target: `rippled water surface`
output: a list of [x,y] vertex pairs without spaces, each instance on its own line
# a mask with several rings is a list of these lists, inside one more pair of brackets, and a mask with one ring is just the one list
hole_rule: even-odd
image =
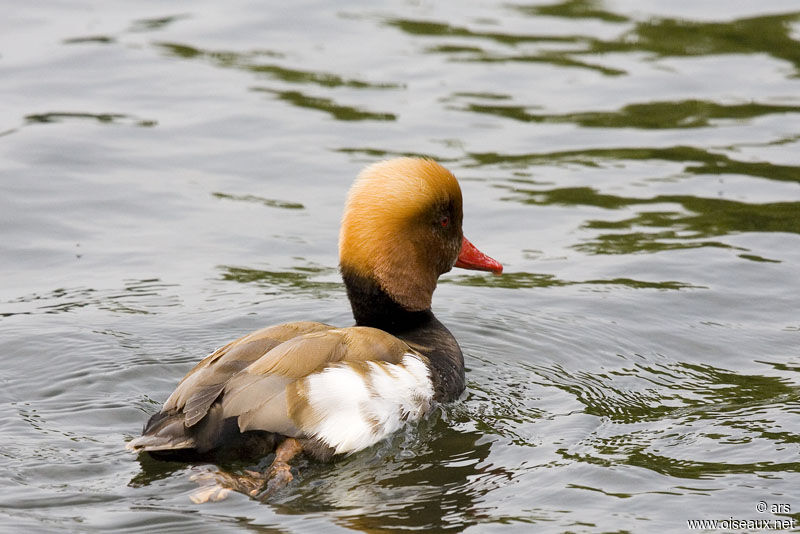
[[[6,2],[0,29],[0,282],[0,529],[5,532],[508,532],[683,532],[691,519],[800,521],[800,5],[794,0],[674,2],[568,0],[560,3],[466,2],[135,2]],[[346,325],[352,320],[337,270],[337,226],[347,186],[364,164],[403,153],[436,157],[460,177],[465,198],[465,233],[507,268],[501,277],[456,271],[442,277],[433,310],[452,329],[466,353],[469,387],[463,399],[374,448],[330,464],[301,461],[295,482],[267,504],[239,495],[208,505],[191,504],[192,474],[208,467],[138,459],[123,449],[196,360],[230,339],[267,324],[304,318]]]

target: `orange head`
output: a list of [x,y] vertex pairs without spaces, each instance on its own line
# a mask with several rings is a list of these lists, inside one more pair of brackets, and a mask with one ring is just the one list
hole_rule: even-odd
[[481,253],[462,236],[462,196],[458,182],[451,172],[432,160],[406,157],[384,161],[370,165],[361,172],[351,188],[346,203],[340,234],[339,247],[341,268],[362,277],[372,279],[395,301],[408,310],[417,311],[430,308],[432,295],[439,276],[455,266],[502,273],[502,265]]

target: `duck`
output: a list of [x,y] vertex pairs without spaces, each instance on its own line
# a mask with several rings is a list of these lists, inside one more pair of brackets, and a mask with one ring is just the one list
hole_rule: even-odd
[[289,322],[260,329],[226,344],[200,361],[185,375],[157,413],[148,419],[140,436],[127,443],[127,450],[167,459],[229,450],[275,456],[266,472],[248,471],[243,474],[213,473],[192,501],[220,500],[233,490],[260,497],[271,495],[294,479],[289,462],[300,453],[320,462],[361,451],[387,438],[408,423],[421,419],[438,404],[455,401],[465,389],[465,366],[462,352],[453,334],[437,319],[430,308],[439,277],[454,267],[502,274],[502,264],[480,251],[462,234],[463,204],[459,183],[451,171],[429,158],[401,157],[373,163],[359,173],[348,193],[339,234],[339,268],[356,324],[345,328],[314,321]]

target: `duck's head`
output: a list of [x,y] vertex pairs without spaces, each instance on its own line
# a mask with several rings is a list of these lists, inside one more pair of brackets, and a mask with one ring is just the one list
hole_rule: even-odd
[[408,311],[428,310],[438,277],[454,266],[502,273],[502,265],[483,254],[464,237],[462,231],[462,196],[458,182],[451,172],[432,160],[416,158],[398,158],[373,164],[362,171],[350,189],[341,226],[339,249],[341,270],[346,279],[353,276],[374,282],[393,300]]

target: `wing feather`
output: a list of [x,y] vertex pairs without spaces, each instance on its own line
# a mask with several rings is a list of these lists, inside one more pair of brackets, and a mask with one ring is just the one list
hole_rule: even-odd
[[287,396],[295,396],[296,382],[341,362],[349,362],[356,368],[366,369],[367,361],[399,362],[410,348],[406,343],[381,330],[365,327],[350,327],[309,333],[294,338],[276,347],[229,380],[221,394],[224,417],[238,417],[240,431],[267,430],[297,437],[304,434],[297,427],[297,421],[290,413]]
[[[381,330],[365,327],[336,328],[322,323],[302,322],[279,325],[254,332],[222,347],[197,364],[182,380],[153,420],[164,424],[151,424],[131,448],[147,450],[158,445],[161,449],[194,447],[206,450],[223,444],[214,441],[230,434],[222,427],[232,423],[241,432],[259,430],[288,436],[321,439],[340,452],[352,452],[354,446],[365,446],[395,427],[381,419],[394,413],[403,418],[414,407],[409,407],[410,394],[429,398],[425,383],[427,376],[416,368],[423,364],[417,359],[412,374],[407,370],[409,354],[417,354],[405,342]],[[381,428],[368,439],[363,428],[359,438],[348,437],[346,443],[337,443],[330,430],[332,424],[349,420],[360,415],[367,417],[369,428]],[[387,376],[393,371],[399,388],[387,401],[391,406],[377,412],[365,408],[364,402],[382,399],[371,390],[379,380],[377,373]],[[148,438],[151,429],[158,430],[158,444]],[[336,414],[337,404],[348,409],[348,413]],[[318,391],[305,391],[316,382]],[[323,376],[323,381],[308,380],[314,376]],[[322,389],[333,394],[325,398]],[[358,398],[346,400],[353,392]],[[319,417],[331,417],[327,423]],[[359,385],[359,375],[364,381]],[[331,383],[338,378],[340,383]]]
[[229,379],[279,345],[303,333],[323,331],[334,327],[322,323],[310,322],[295,322],[268,327],[249,334],[222,347],[198,363],[181,381],[175,390],[165,402],[162,411],[183,411],[186,415],[186,426],[191,427],[202,419],[224,388]]

